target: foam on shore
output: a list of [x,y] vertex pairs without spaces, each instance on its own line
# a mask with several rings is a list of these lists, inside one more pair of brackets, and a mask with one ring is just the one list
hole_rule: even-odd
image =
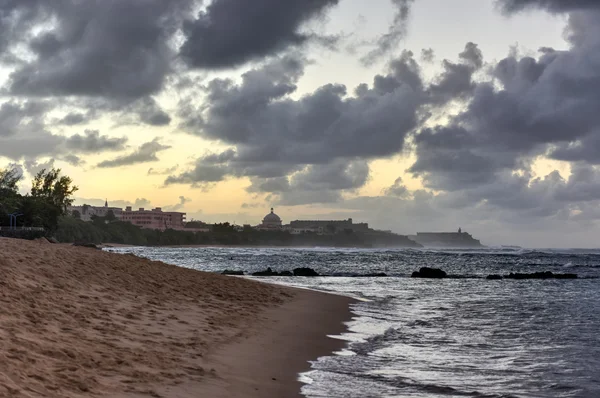
[[0,396],[29,397],[80,397],[103,395],[115,397],[170,396],[252,397],[297,396],[300,388],[296,373],[308,369],[307,361],[334,350],[344,343],[324,336],[343,332],[342,321],[349,319],[348,305],[351,299],[196,271],[132,256],[109,253],[93,249],[0,238]]

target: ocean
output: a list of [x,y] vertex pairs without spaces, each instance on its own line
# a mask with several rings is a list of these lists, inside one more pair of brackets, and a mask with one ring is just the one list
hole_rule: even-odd
[[[337,337],[348,341],[347,349],[313,362],[312,370],[300,376],[304,382],[303,393],[308,397],[564,397],[600,397],[600,250],[528,250],[507,248],[466,250],[364,249],[302,248],[144,248],[108,248],[113,252],[131,252],[140,256],[198,270],[220,272],[226,269],[253,272],[270,267],[275,271],[291,270],[297,267],[309,267],[329,276],[311,277],[252,277],[267,282],[326,291],[362,299],[351,308],[355,315],[346,334]],[[571,280],[485,280],[488,274],[529,273],[539,271],[578,274],[579,278]],[[440,268],[461,278],[437,280],[410,278],[411,273],[423,266]],[[376,272],[386,273],[388,277],[355,277]]]

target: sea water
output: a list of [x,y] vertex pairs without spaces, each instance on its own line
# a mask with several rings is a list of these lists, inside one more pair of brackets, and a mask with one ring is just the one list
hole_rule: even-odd
[[[350,331],[339,337],[349,341],[346,350],[313,361],[312,370],[302,375],[304,395],[311,397],[600,397],[600,256],[600,250],[526,250],[504,249],[460,250],[245,248],[114,248],[109,251],[132,252],[140,256],[199,270],[220,272],[226,269],[253,272],[270,267],[277,272],[298,267],[310,267],[327,276],[310,278],[296,277],[256,277],[269,282],[328,291],[364,299],[351,307],[355,317],[348,325]],[[538,271],[577,273],[580,278],[573,280],[485,280],[486,275]],[[422,266],[442,268],[449,274],[466,277],[461,279],[429,280],[410,278],[410,274]],[[359,274],[385,272],[389,277],[355,277]]]

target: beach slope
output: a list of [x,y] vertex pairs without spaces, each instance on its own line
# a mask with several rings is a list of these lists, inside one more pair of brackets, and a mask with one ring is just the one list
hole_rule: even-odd
[[351,299],[185,269],[128,255],[113,254],[94,249],[0,238],[0,397],[75,397],[103,396],[120,397],[287,397],[299,396],[300,384],[296,381],[297,373],[309,368],[309,361],[341,347],[342,342],[324,336],[343,332],[342,322],[350,319],[349,307]]

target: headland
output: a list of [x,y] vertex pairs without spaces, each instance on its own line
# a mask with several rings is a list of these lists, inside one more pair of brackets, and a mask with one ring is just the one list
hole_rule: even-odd
[[310,369],[308,361],[343,347],[343,342],[325,336],[344,332],[343,322],[350,319],[350,298],[256,282],[251,280],[200,272],[126,255],[115,254],[84,247],[0,238],[0,375],[0,396],[29,397],[89,397],[93,396],[128,397],[202,397],[286,397],[301,396],[297,373]]
[[463,231],[459,228],[458,232],[419,232],[415,235],[408,235],[408,239],[418,243],[424,247],[441,248],[477,248],[484,247],[479,240],[473,238],[471,234]]

